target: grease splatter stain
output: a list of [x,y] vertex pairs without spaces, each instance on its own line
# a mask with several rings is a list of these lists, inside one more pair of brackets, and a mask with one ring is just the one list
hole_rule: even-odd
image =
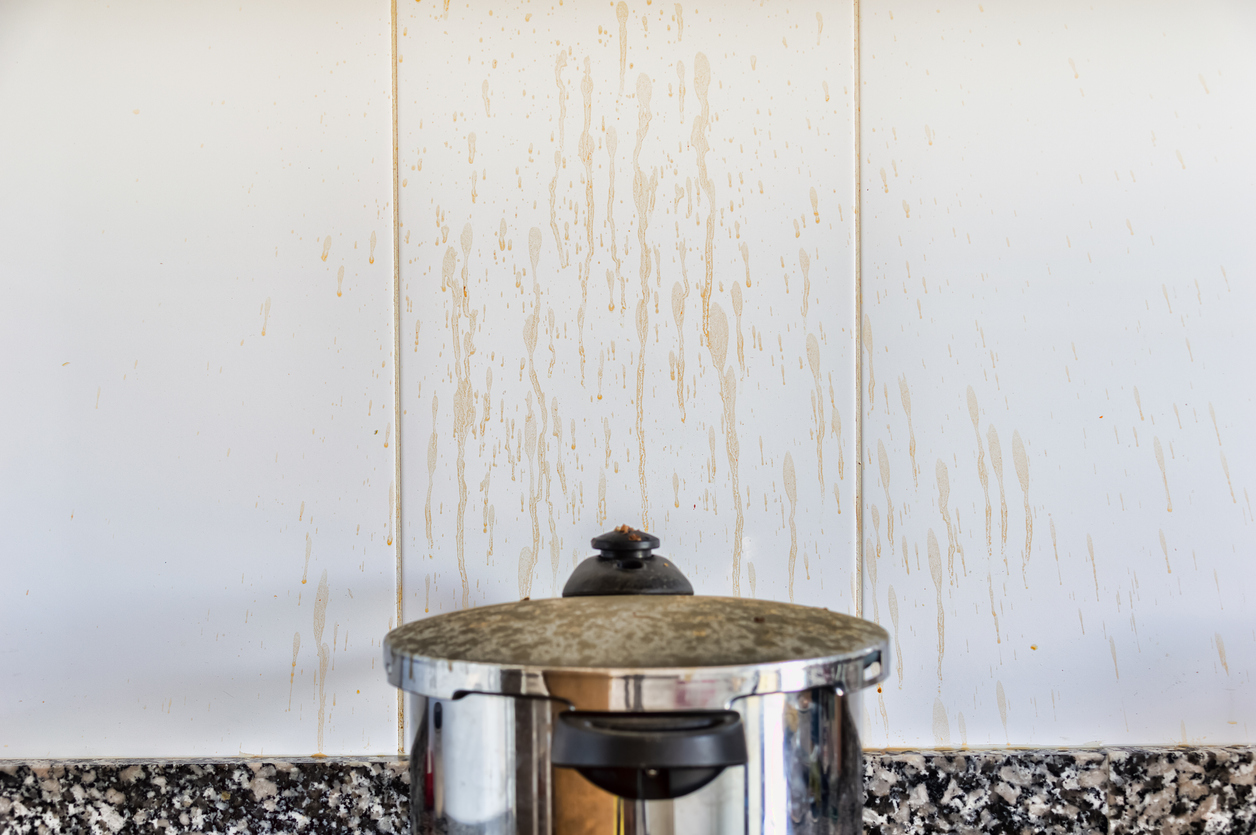
[[649,513],[644,406],[645,392],[645,360],[648,335],[648,320],[650,295],[649,278],[651,266],[650,259],[651,252],[647,240],[648,224],[658,182],[657,168],[647,181],[638,159],[652,119],[650,108],[653,84],[644,72],[638,76],[636,87],[638,106],[638,127],[633,155],[633,184],[634,200],[637,211],[637,226],[640,256],[641,299],[638,303],[636,313],[636,328],[639,344],[636,380],[636,433],[638,441],[638,469],[641,504],[641,524],[643,529],[649,530]]
[[710,125],[711,113],[709,98],[709,89],[711,81],[711,70],[709,60],[703,52],[695,55],[694,87],[701,106],[700,114],[695,120],[691,135],[691,140],[697,157],[699,200],[704,190],[707,197],[708,211],[704,252],[705,282],[701,290],[703,309],[703,333],[709,344],[710,337],[710,311],[714,286],[714,256],[715,202],[714,188],[708,172],[706,156],[711,149],[706,135]]
[[800,248],[798,255],[799,263],[803,278],[803,293],[801,309],[803,317],[807,317],[809,302],[810,280],[809,281],[810,259],[807,253],[804,249]]
[[1167,480],[1167,472],[1162,447],[1160,442],[1158,436],[1153,436],[1154,445],[1153,443],[1154,453],[1161,473],[1166,496],[1167,512],[1172,512],[1173,508]]
[[308,567],[312,551],[312,542],[310,534],[307,531],[305,541],[305,560],[303,573],[301,581],[303,585],[307,583]]
[[1028,462],[1024,447],[1018,432],[1014,430],[1012,447],[1014,467],[1023,493],[1024,500],[1026,540],[1022,566],[1022,571],[1026,589],[1028,588],[1027,575],[1027,566],[1030,556],[1032,537],[1032,515],[1028,496],[1029,488],[1029,479]]
[[709,347],[713,364],[720,381],[720,391],[724,409],[724,419],[727,454],[729,461],[735,523],[733,542],[733,591],[735,596],[740,596],[740,566],[744,525],[744,513],[739,480],[739,442],[736,430],[736,375],[732,368],[725,369],[727,356],[728,328],[727,317],[717,303],[711,306]]
[[887,523],[886,541],[889,548],[893,548],[894,530],[894,507],[890,495],[890,470],[887,452],[881,439],[877,440],[877,451],[880,474],[885,494],[887,509],[886,519]]
[[629,16],[629,8],[626,2],[620,0],[616,7],[616,15],[619,26],[619,92],[622,96],[627,62],[627,23]]
[[935,698],[933,709],[933,717],[932,726],[936,747],[941,748],[950,747],[949,724],[946,709],[940,698]]
[[895,650],[894,654],[896,674],[899,689],[902,690],[903,680],[903,657],[899,640],[899,613],[897,597],[892,583],[888,588],[888,606],[894,634]]
[[944,580],[939,545],[932,528],[927,530],[927,548],[930,573],[935,587],[937,606],[938,664],[938,673],[939,683],[942,679],[942,664],[945,648],[945,618],[942,595]]
[[999,486],[1000,506],[1001,551],[1004,555],[1005,571],[1007,568],[1007,561],[1005,552],[1007,535],[1007,519],[1008,515],[1003,474],[1003,463],[999,439],[995,427],[990,424],[987,435],[990,453],[991,466],[994,471]]
[[989,482],[985,459],[985,452],[979,429],[979,410],[978,403],[974,390],[971,385],[967,387],[967,402],[971,421],[976,435],[978,452],[977,465],[979,481],[982,487],[985,501],[985,534],[988,554],[988,558],[992,558],[992,507],[989,494]]
[[[790,538],[790,547],[788,561],[788,571],[789,583],[788,588],[789,598],[792,602],[794,598],[794,588],[795,566],[797,551],[797,530],[795,520],[795,514],[797,502],[796,473],[792,456],[788,451],[784,456],[783,471],[783,483],[785,492],[790,504],[789,516]],[[736,494],[733,499],[736,503]]]
[[319,659],[319,675],[318,680],[319,702],[317,721],[317,751],[322,754],[324,746],[324,732],[326,693],[325,684],[330,658],[330,647],[321,640],[325,628],[326,612],[329,599],[328,573],[325,568],[322,573],[316,594],[313,612],[313,631]]
[[1001,681],[996,681],[996,699],[1001,722],[1004,728],[1005,734],[1005,739],[1008,737],[1007,718],[1008,707],[1004,688]]
[[[813,334],[808,333],[805,342],[808,361],[812,373],[815,389],[812,396],[816,425],[815,433],[817,445],[817,472],[820,489],[820,496],[824,496],[823,455],[823,442],[825,434],[825,422],[823,392],[820,371],[820,357],[818,341]],[[736,297],[740,297],[738,286],[735,282],[733,288]]]
[[425,512],[426,534],[429,546],[434,545],[433,532],[432,505],[432,495],[435,479],[435,474],[438,461],[438,430],[437,425],[438,403],[438,397],[434,395],[432,399],[432,430],[429,441],[427,459],[428,483],[425,505]]
[[289,701],[287,709],[290,713],[291,707],[292,694],[298,656],[300,648],[301,640],[299,631],[294,633],[292,660],[290,676],[290,688]]
[[899,378],[899,385],[901,402],[907,419],[909,434],[909,454],[911,462],[914,486],[918,488],[918,477],[919,469],[916,462],[916,443],[912,421],[910,392],[905,375]]
[[953,560],[956,553],[960,553],[963,570],[966,577],[966,567],[962,547],[959,541],[959,536],[951,522],[949,508],[950,484],[948,470],[945,464],[941,459],[937,459],[935,470],[939,497],[939,508],[946,526],[948,539],[947,570],[953,584],[955,580]]
[[1214,639],[1216,648],[1220,662],[1228,677],[1230,674],[1228,667],[1224,642],[1219,632],[1214,634]]

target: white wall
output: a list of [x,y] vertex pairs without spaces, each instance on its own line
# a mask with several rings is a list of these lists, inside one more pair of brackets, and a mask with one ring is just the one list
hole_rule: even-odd
[[861,3],[863,245],[865,518],[892,505],[895,530],[865,525],[865,614],[878,616],[895,633],[895,677],[869,705],[871,744],[1074,745],[1093,743],[1252,743],[1256,724],[1255,548],[1251,499],[1256,471],[1252,385],[1254,278],[1251,138],[1256,127],[1256,9],[1245,3],[977,3],[945,6],[879,2]]
[[[391,753],[397,744],[396,699],[378,667],[379,642],[396,617],[397,548],[403,547],[405,617],[557,591],[593,532],[644,519],[703,591],[788,599],[806,603],[853,611],[862,575],[863,610],[895,633],[894,677],[867,703],[869,745],[1250,742],[1256,645],[1247,599],[1253,592],[1251,390],[1251,136],[1256,24],[1245,4],[891,6],[861,3],[864,566],[855,571],[853,7],[835,2],[763,6],[624,3],[605,4],[398,6],[403,485],[394,490],[390,7],[5,3],[0,17],[0,631],[0,757]],[[716,203],[700,188],[698,52],[710,66],[704,162]],[[728,342],[701,305],[708,263]],[[744,542],[735,562],[734,460]],[[806,308],[799,249],[809,254]],[[389,528],[399,493],[403,529]]]
[[379,642],[395,615],[395,547],[388,543],[392,404],[389,7],[267,3],[249,6],[9,2],[0,6],[0,422],[0,757],[355,753],[396,749],[396,701],[379,668]]

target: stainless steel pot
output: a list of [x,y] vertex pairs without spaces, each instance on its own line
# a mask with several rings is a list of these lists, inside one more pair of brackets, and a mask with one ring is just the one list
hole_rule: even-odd
[[859,689],[885,678],[888,635],[878,625],[825,610],[759,600],[693,596],[687,580],[667,559],[652,554],[658,539],[624,527],[592,541],[601,553],[578,566],[560,599],[532,600],[455,612],[407,624],[387,635],[383,654],[390,682],[412,693],[411,810],[413,832],[489,835],[655,835],[857,833],[862,829],[861,753],[857,725]]

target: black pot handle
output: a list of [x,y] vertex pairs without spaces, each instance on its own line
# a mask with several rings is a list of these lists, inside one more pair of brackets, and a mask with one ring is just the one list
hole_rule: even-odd
[[587,780],[616,795],[634,799],[656,799],[681,797],[711,782],[727,766],[744,765],[748,759],[741,717],[736,711],[624,713],[571,711],[558,714],[552,745],[552,761],[555,766],[576,768]]

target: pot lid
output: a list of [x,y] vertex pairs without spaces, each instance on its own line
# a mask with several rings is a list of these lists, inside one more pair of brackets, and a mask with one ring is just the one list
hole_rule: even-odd
[[385,639],[384,655],[389,681],[400,688],[438,698],[455,698],[469,692],[556,698],[585,710],[724,709],[737,698],[763,693],[796,691],[819,686],[835,686],[849,692],[885,679],[889,635],[874,623],[822,609],[756,599],[697,596],[675,592],[613,593],[530,600],[462,610],[419,620],[391,631]]

